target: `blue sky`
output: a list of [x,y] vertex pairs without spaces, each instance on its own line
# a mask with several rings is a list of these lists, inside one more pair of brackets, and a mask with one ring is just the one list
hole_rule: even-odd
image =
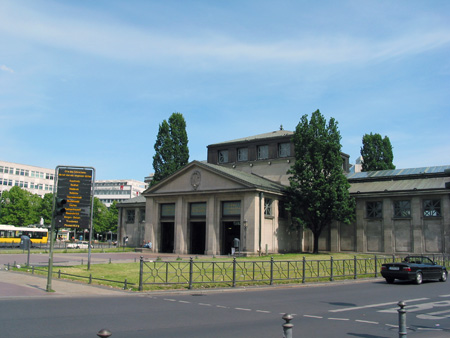
[[280,129],[294,130],[302,115],[318,110],[327,118],[333,117],[338,121],[342,139],[342,151],[349,154],[352,164],[360,153],[362,135],[371,132],[389,136],[394,149],[394,163],[399,169],[450,164],[450,1],[360,1],[149,1],[98,0],[94,1],[1,0],[0,5],[0,127],[2,160],[51,168],[61,165],[95,166],[97,179],[142,179],[152,172],[153,148],[160,123],[174,112],[181,112],[186,119],[191,160],[206,160],[207,145]]

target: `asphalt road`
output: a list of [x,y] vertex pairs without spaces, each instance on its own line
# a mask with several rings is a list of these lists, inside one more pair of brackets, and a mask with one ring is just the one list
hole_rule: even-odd
[[287,312],[293,315],[293,337],[354,337],[371,338],[398,337],[398,325],[397,302],[403,300],[407,305],[408,337],[450,337],[450,295],[448,283],[429,282],[419,285],[402,282],[390,285],[379,278],[374,279],[283,287],[268,287],[175,292],[130,294],[125,292],[118,295],[113,293],[97,294],[93,292],[86,297],[70,295],[27,297],[4,297],[0,299],[0,337],[96,337],[97,332],[103,328],[110,329],[113,338],[122,337],[227,337],[282,337],[282,315]]

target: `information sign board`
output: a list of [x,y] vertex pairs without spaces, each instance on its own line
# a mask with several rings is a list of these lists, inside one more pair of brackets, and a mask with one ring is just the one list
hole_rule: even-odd
[[55,228],[72,228],[89,229],[90,227],[93,186],[94,168],[72,167],[58,167],[56,175],[57,177],[57,190],[56,197],[62,199],[66,200],[65,209],[65,213],[62,215],[57,215],[55,218]]

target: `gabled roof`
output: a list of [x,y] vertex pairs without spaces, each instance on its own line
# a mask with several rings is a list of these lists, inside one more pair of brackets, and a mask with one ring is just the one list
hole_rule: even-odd
[[[268,191],[275,193],[282,194],[286,188],[283,185],[254,174],[247,173],[242,171],[231,168],[198,161],[192,161],[184,167],[155,185],[143,192],[144,195],[153,193],[157,193],[160,188],[173,179],[184,174],[191,169],[196,166],[230,180],[238,183],[246,188]],[[191,192],[195,194],[195,191]]]
[[231,140],[214,144],[208,145],[208,147],[226,144],[237,143],[255,141],[262,139],[278,138],[282,137],[291,136],[295,133],[294,132],[285,130],[279,130],[271,132],[247,137]]

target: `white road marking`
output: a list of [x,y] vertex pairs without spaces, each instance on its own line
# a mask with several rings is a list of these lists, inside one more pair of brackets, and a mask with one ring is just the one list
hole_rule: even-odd
[[357,322],[371,324],[379,324],[379,322],[368,321],[364,320],[354,320]]
[[323,317],[321,316],[308,315],[304,315],[304,317],[312,318],[323,319]]
[[[334,312],[332,313],[339,312],[350,311],[364,309],[368,308],[381,307],[391,305],[398,304],[398,301],[394,302],[382,303],[377,304],[373,304],[362,306],[345,308],[332,310],[329,310],[329,312]],[[430,298],[420,298],[418,299],[406,300],[403,302],[407,303],[420,301],[427,300]]]
[[203,306],[211,306],[211,304],[202,303],[198,303],[198,305]]
[[245,311],[251,311],[251,309],[243,308],[235,308],[236,310]]
[[218,305],[215,306],[218,308],[223,308],[228,309],[229,307]]
[[174,299],[163,299],[166,301],[176,302],[176,300]]
[[189,304],[192,302],[186,301],[181,301],[180,299],[179,303],[184,303]]
[[[444,310],[446,311],[441,311],[424,314],[417,315],[417,318],[422,319],[432,319],[430,320],[441,319],[450,318],[450,310]],[[440,315],[445,314],[447,315],[442,316]]]
[[263,313],[272,313],[270,311],[260,310],[256,310],[256,312]]
[[[405,306],[405,310],[407,310],[407,312],[412,312],[428,310],[432,309],[435,307],[449,307],[450,305],[450,301],[448,300],[446,301],[433,302],[410,305]],[[380,310],[377,312],[388,313],[396,313],[398,309],[399,308],[392,308],[390,309]],[[404,303],[408,304],[406,301]]]
[[347,318],[335,318],[329,317],[331,318],[327,318],[330,320],[343,321],[349,321],[349,319]]

